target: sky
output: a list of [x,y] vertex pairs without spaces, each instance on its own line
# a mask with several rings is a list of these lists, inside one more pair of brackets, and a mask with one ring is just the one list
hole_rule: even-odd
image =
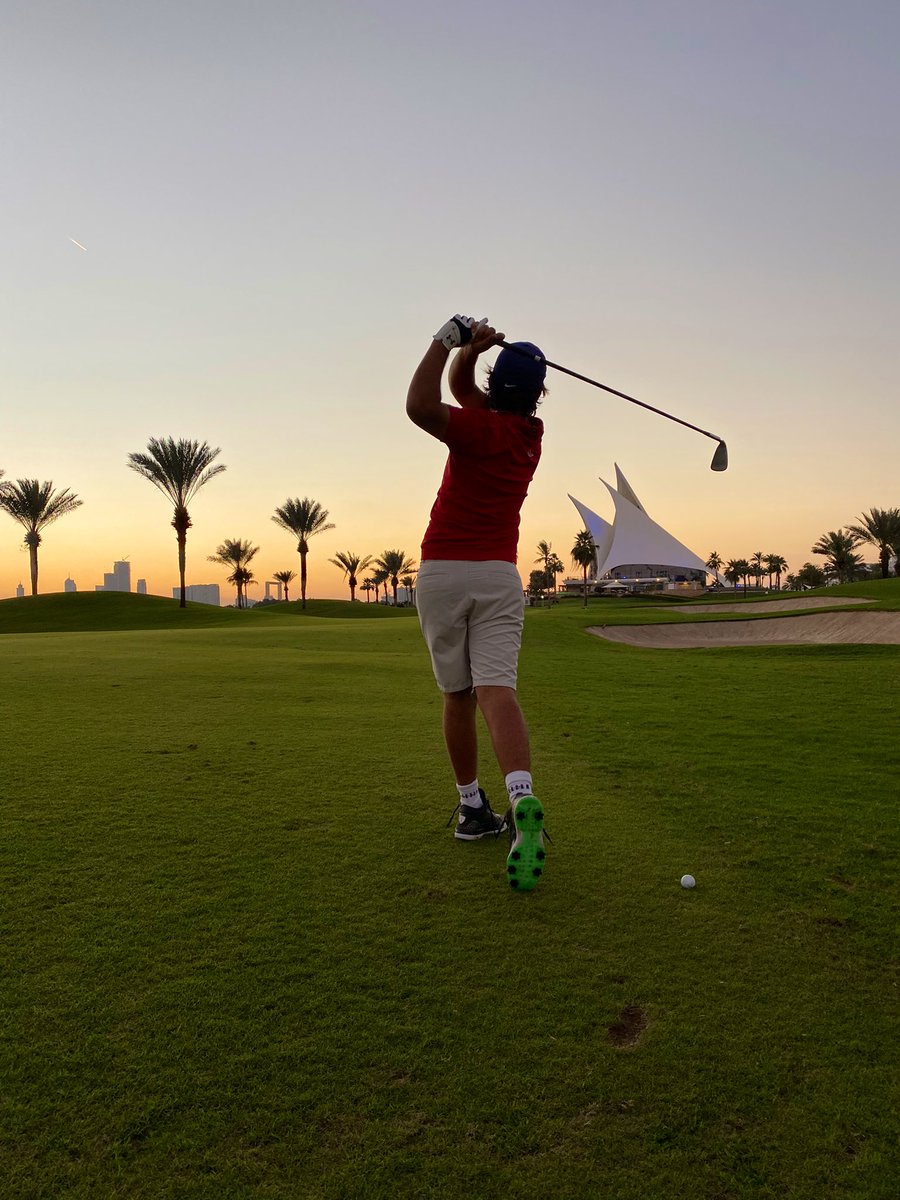
[[[333,555],[402,549],[415,559],[446,456],[440,444],[408,423],[403,410],[407,384],[434,331],[455,311],[488,318],[511,339],[537,342],[548,358],[680,416],[728,441],[730,470],[710,472],[713,441],[551,370],[543,458],[522,514],[519,567],[526,580],[542,538],[567,564],[580,521],[567,493],[611,518],[605,487],[618,463],[651,516],[702,557],[779,553],[797,570],[821,534],[855,521],[868,508],[900,506],[898,376],[900,158],[898,152],[900,8],[894,0],[622,0],[522,2],[158,0],[6,0],[0,11],[0,466],[8,479],[38,478],[75,491],[84,505],[47,529],[40,552],[40,591],[60,591],[67,575],[88,591],[124,556],[153,593],[169,594],[177,581],[176,543],[167,500],[125,464],[152,437],[196,438],[218,448],[226,470],[195,498],[187,547],[189,583],[223,582],[228,571],[206,560],[227,537],[253,541],[257,579],[300,566],[294,540],[270,519],[289,496],[318,499],[336,526],[311,542],[309,596],[347,595]],[[30,581],[18,526],[0,512],[0,598]]]

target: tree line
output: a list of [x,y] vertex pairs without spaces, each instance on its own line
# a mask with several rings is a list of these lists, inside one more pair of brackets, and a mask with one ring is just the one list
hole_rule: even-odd
[[[539,598],[547,591],[557,592],[557,577],[565,571],[565,566],[552,548],[552,543],[542,539],[536,547],[538,554],[533,563],[540,564],[539,569],[530,571],[527,592],[533,598]],[[572,563],[582,571],[583,587],[583,604],[587,607],[588,587],[588,578],[597,576],[596,547],[591,534],[587,529],[583,529],[576,534],[575,540],[570,552]]]
[[[186,605],[186,541],[191,522],[188,506],[204,485],[227,469],[215,461],[221,451],[200,441],[150,438],[146,451],[128,454],[127,466],[152,483],[173,505],[172,525],[176,532],[181,607]],[[877,547],[882,578],[889,577],[891,557],[895,558],[895,574],[900,576],[900,508],[870,509],[854,523],[822,535],[810,550],[826,559],[823,568],[807,561],[796,574],[786,574],[786,587],[796,590],[822,586],[831,581],[850,582],[867,574],[858,546],[868,544]],[[29,549],[32,596],[38,593],[38,552],[46,527],[81,506],[83,501],[68,489],[55,490],[51,481],[27,480],[5,481],[0,469],[0,508],[25,529],[24,544]],[[368,600],[390,584],[395,605],[400,584],[412,591],[417,564],[404,551],[392,548],[375,557],[344,550],[329,561],[343,572],[353,601],[359,586]],[[306,608],[308,542],[314,535],[334,529],[327,510],[313,498],[288,498],[273,514],[272,521],[297,538],[300,567],[301,606]],[[750,557],[726,560],[713,550],[705,564],[715,577],[748,588],[753,578],[759,588],[764,577],[779,591],[789,565],[782,555],[757,552]],[[244,539],[226,539],[207,560],[231,568],[227,581],[235,586],[238,607],[246,606],[248,585],[255,581],[250,563],[260,549]],[[541,540],[537,547],[540,570],[530,572],[529,591],[535,595],[557,587],[556,578],[566,569],[549,542]],[[596,548],[587,529],[578,532],[571,553],[573,563],[582,569],[584,600],[586,605],[588,572],[596,566]],[[291,570],[276,571],[274,578],[284,584],[286,598],[296,574]],[[359,574],[371,568],[371,573],[360,583]]]
[[[202,441],[150,438],[146,451],[128,454],[127,466],[152,483],[173,505],[172,525],[176,534],[181,607],[186,607],[186,535],[192,524],[188,507],[204,485],[227,469],[224,464],[214,462],[221,451]],[[2,479],[4,472],[0,469],[0,508],[25,529],[24,542],[29,551],[32,595],[38,594],[38,552],[46,528],[58,519],[80,507],[84,501],[68,489],[54,489],[52,481]],[[358,572],[373,565],[374,571],[360,586],[367,592],[385,587],[390,583],[396,605],[399,584],[412,588],[416,563],[401,550],[385,550],[380,557],[360,556],[350,551],[340,552],[330,561],[342,570],[349,584],[351,600],[355,599]],[[300,562],[301,607],[306,609],[307,565],[310,537],[335,528],[328,520],[329,513],[318,501],[308,498],[288,498],[282,506],[276,508],[272,520],[296,538]],[[260,549],[247,539],[226,539],[207,560],[231,568],[227,581],[235,586],[238,607],[246,606],[247,588],[255,579],[250,564]],[[289,584],[297,577],[293,570],[277,571],[273,577],[284,584],[289,599]]]
[[[872,509],[860,516],[855,523],[823,534],[811,548],[811,552],[825,559],[823,567],[808,561],[796,572],[785,574],[786,587],[791,590],[805,590],[824,586],[830,582],[845,583],[867,577],[869,573],[857,548],[867,543],[877,549],[881,578],[889,578],[891,557],[895,558],[894,573],[900,577],[900,508]],[[768,586],[781,590],[781,576],[788,571],[788,563],[781,555],[757,552],[749,559],[731,559],[726,562],[715,550],[705,562],[718,580],[720,574],[735,587],[740,583],[748,589],[752,577],[760,587],[763,576],[768,578]]]

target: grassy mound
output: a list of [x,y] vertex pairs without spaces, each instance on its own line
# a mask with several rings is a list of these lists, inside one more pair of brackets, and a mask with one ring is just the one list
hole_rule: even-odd
[[292,616],[351,619],[374,619],[408,617],[417,615],[413,607],[394,607],[375,603],[355,602],[340,600],[327,600],[307,599],[305,611],[299,600],[269,605],[257,605],[251,611],[255,613],[262,612]]
[[176,599],[132,593],[83,592],[79,593],[55,593],[0,601],[0,633],[93,632],[124,630],[204,628],[241,625],[282,617],[375,618],[413,616],[416,610],[332,600],[308,600],[305,613],[298,602],[264,605],[241,611],[232,608],[189,602],[183,610]]
[[233,609],[197,603],[188,603],[185,609],[181,609],[178,601],[162,597],[132,593],[83,592],[79,593],[55,593],[0,601],[0,633],[87,632],[160,628],[200,628],[225,625],[242,621],[246,615]]
[[856,598],[870,598],[878,601],[881,607],[890,608],[900,608],[900,577],[891,577],[887,579],[875,579],[847,584],[837,585],[798,594],[805,595],[844,596]]
[[735,594],[733,590],[710,593],[699,599],[695,598],[688,602],[691,606],[733,604],[738,607],[746,603],[772,601],[823,596],[831,598],[846,597],[851,604],[853,600],[875,600],[880,608],[888,610],[900,608],[900,576],[886,579],[870,579],[849,584],[835,585],[803,591],[753,591]]

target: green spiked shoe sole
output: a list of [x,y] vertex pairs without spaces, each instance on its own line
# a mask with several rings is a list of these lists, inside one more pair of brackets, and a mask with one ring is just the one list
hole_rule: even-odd
[[536,886],[543,873],[545,854],[543,835],[544,812],[542,803],[533,796],[523,796],[518,799],[510,819],[511,846],[507,859],[507,877],[510,886],[519,891],[530,891]]

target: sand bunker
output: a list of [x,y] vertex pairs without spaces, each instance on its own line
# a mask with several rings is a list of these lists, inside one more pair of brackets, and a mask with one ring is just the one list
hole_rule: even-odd
[[700,613],[731,613],[737,615],[741,613],[770,613],[786,611],[797,611],[833,607],[847,607],[860,604],[873,604],[874,600],[867,598],[833,597],[808,597],[796,596],[789,599],[752,602],[737,601],[726,604],[684,604],[675,609],[668,607],[662,608],[658,611]]
[[842,612],[746,621],[680,623],[676,624],[590,627],[589,632],[609,640],[641,647],[668,649],[765,645],[836,644],[887,644],[900,645],[900,612]]

